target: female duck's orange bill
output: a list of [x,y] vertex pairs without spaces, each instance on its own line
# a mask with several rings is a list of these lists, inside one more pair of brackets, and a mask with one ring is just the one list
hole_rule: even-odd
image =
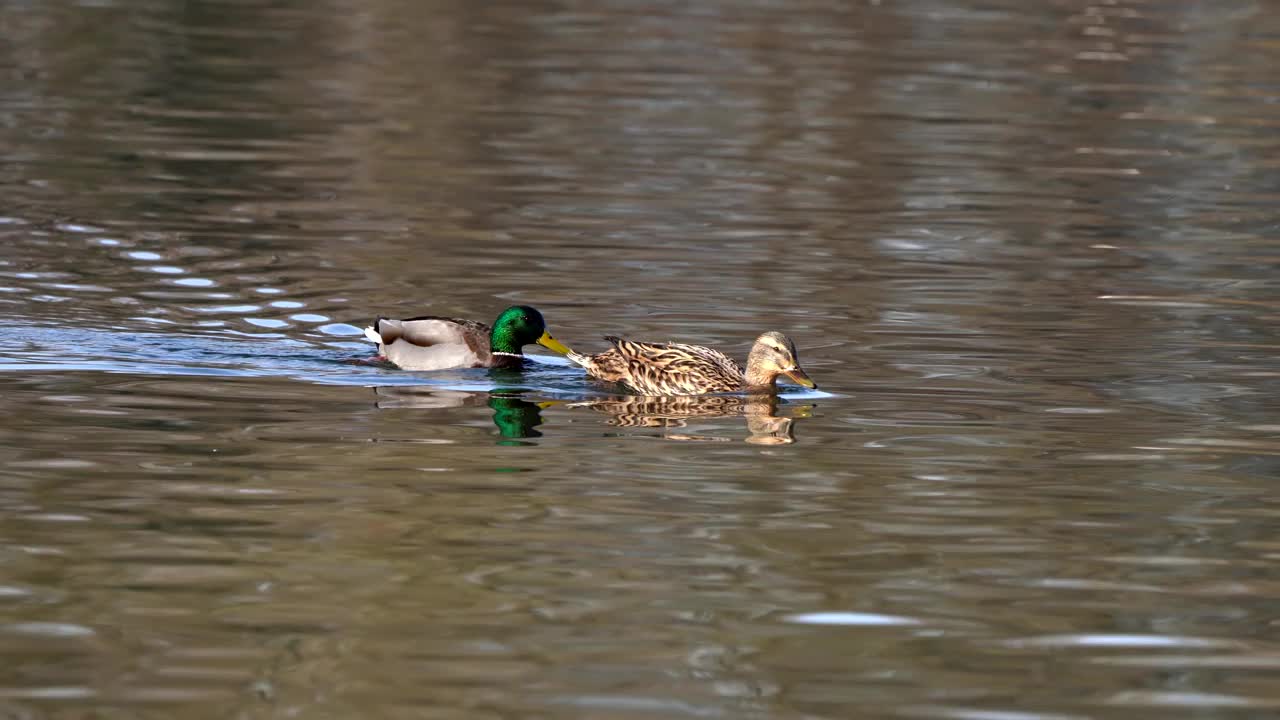
[[787,377],[800,386],[811,389],[816,389],[817,385],[804,371],[797,367],[793,369],[783,372]]

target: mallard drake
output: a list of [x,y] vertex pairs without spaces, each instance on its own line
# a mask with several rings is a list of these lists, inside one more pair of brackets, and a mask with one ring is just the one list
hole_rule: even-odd
[[522,346],[535,343],[561,354],[569,354],[571,350],[553,338],[546,330],[545,322],[540,312],[531,306],[512,306],[503,311],[494,322],[493,326],[470,320],[432,316],[423,316],[399,320],[379,317],[363,332],[368,339],[377,344],[380,355],[404,370],[434,370],[477,367],[498,368],[521,368],[523,361]]
[[771,393],[776,391],[776,378],[783,374],[804,388],[817,388],[815,384],[798,365],[794,343],[780,332],[767,332],[757,338],[749,354],[745,373],[732,359],[720,352],[706,347],[675,343],[646,343],[605,336],[614,348],[595,355],[583,355],[572,351],[565,353],[570,360],[585,368],[588,374],[598,379],[616,382],[641,395],[693,395],[724,392]]

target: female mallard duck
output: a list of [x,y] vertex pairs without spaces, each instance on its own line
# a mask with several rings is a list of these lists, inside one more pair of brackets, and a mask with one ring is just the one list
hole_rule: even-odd
[[498,368],[521,368],[523,361],[522,346],[536,343],[562,355],[572,351],[556,340],[547,331],[541,312],[530,306],[513,306],[503,311],[497,318],[492,327],[477,321],[431,316],[425,316],[396,320],[379,317],[364,332],[366,337],[377,344],[380,355],[404,370],[434,370],[477,367]]
[[780,374],[807,388],[817,387],[799,366],[794,343],[780,332],[768,332],[759,336],[749,354],[745,373],[732,359],[720,352],[706,347],[675,343],[642,343],[606,335],[613,348],[597,355],[582,355],[571,351],[566,353],[569,359],[585,368],[590,375],[598,379],[616,382],[641,395],[692,395],[726,392],[771,393],[776,391],[775,381]]

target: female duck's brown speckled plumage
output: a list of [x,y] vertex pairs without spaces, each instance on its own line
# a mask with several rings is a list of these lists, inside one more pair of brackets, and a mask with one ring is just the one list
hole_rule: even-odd
[[570,352],[567,357],[587,370],[588,374],[600,380],[616,382],[641,395],[692,395],[727,392],[771,393],[776,391],[776,378],[784,374],[799,385],[811,388],[817,387],[799,366],[794,345],[788,337],[779,332],[767,332],[758,337],[749,355],[745,373],[732,359],[720,352],[706,347],[676,343],[643,343],[610,336],[605,338],[614,347],[602,353],[588,356]]

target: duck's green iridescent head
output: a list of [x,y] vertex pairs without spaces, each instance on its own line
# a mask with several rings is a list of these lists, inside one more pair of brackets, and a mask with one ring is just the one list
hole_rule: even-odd
[[520,354],[523,346],[536,343],[562,355],[571,352],[569,348],[554,339],[546,330],[545,322],[540,312],[531,306],[512,306],[503,311],[494,322],[490,340],[492,351]]

